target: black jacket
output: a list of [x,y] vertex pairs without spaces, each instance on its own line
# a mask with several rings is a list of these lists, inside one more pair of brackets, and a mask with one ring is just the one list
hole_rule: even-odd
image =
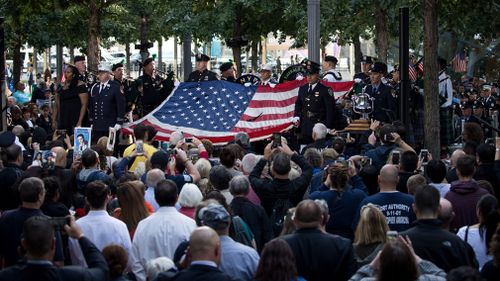
[[234,197],[230,205],[234,215],[241,217],[248,225],[253,232],[259,253],[263,248],[266,242],[270,241],[273,237],[273,233],[270,222],[265,210],[260,206],[256,205],[251,202],[245,197]]
[[224,273],[217,268],[211,266],[203,265],[192,265],[186,269],[177,273],[173,277],[170,272],[164,272],[160,273],[156,279],[156,281],[208,281],[235,281],[238,279],[233,279],[229,276]]
[[10,163],[5,163],[4,168],[0,172],[0,210],[4,211],[17,208],[21,204],[20,200],[19,195],[17,191],[14,187],[18,179],[22,176],[23,172],[20,167],[14,164]]
[[489,182],[490,182],[493,187],[497,199],[500,198],[500,177],[496,174],[500,171],[499,169],[495,169],[495,165],[499,166],[500,165],[500,161],[495,161],[499,164],[491,163],[481,164],[478,166],[474,176],[472,177],[476,180],[485,180]]
[[282,237],[290,246],[296,259],[298,275],[309,281],[318,281],[333,280],[337,281],[348,280],[356,271],[356,264],[353,253],[353,248],[350,240],[334,235],[326,234],[315,228],[301,229],[292,234]]
[[106,131],[107,133],[109,127],[114,127],[115,124],[122,124],[124,121],[126,102],[125,97],[121,90],[120,83],[111,79],[101,91],[100,89],[101,83],[95,83],[90,90],[89,111],[89,119],[92,125],[92,129],[96,131]]
[[399,235],[408,235],[412,242],[412,244],[416,254],[423,259],[430,261],[440,268],[447,272],[454,268],[461,266],[475,266],[475,258],[470,256],[466,243],[457,236],[441,227],[441,221],[434,219],[425,219],[415,221],[413,227],[402,233]]
[[289,199],[293,205],[297,205],[302,199],[312,177],[312,168],[302,156],[295,154],[291,157],[291,160],[298,164],[302,171],[302,175],[292,181],[285,179],[262,179],[261,176],[262,171],[267,163],[267,160],[262,159],[257,163],[250,175],[249,178],[251,185],[255,192],[259,197],[262,205],[266,211],[268,216],[270,216],[275,202],[279,199]]
[[14,280],[19,281],[31,281],[35,280],[40,281],[80,281],[89,281],[93,280],[100,281],[104,281],[108,280],[108,268],[107,263],[101,253],[89,239],[83,237],[79,239],[79,243],[88,266],[88,268],[77,266],[67,266],[60,268],[47,264],[33,264],[28,261],[22,260],[17,264],[0,271],[0,281],[10,281]]
[[372,114],[372,118],[381,122],[386,123],[392,123],[397,117],[397,99],[393,96],[391,91],[391,87],[381,83],[378,87],[375,93],[371,84],[366,87],[365,91],[370,97],[374,98],[374,110]]

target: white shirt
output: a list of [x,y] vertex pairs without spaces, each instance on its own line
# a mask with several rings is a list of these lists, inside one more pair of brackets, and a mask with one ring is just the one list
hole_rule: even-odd
[[138,281],[146,281],[145,265],[148,261],[160,257],[166,257],[172,259],[176,249],[181,242],[188,241],[192,231],[197,227],[194,220],[178,212],[175,207],[160,207],[155,213],[141,221],[137,226],[132,245],[132,270]]
[[445,108],[450,106],[452,105],[453,95],[453,90],[451,80],[445,72],[443,70],[439,76],[439,95],[445,97],[447,101],[442,105],[441,104],[441,108]]
[[[124,247],[127,252],[131,255],[131,241],[129,232],[125,223],[111,216],[105,210],[100,210],[98,211],[91,211],[85,216],[77,220],[76,222],[81,228],[85,236],[96,245],[97,248],[102,251],[102,249],[111,244],[116,244]],[[69,249],[73,265],[87,266],[86,262],[77,239],[69,238]]]
[[323,81],[324,80],[328,82],[335,82],[340,81],[342,80],[342,76],[341,76],[340,72],[337,71],[333,69],[331,69],[327,71],[323,77]]
[[[483,232],[483,237],[481,237],[478,227],[469,227],[467,242],[473,249],[479,264],[479,270],[481,270],[485,263],[493,259],[492,255],[487,255],[487,250],[485,241],[486,237],[486,231]],[[467,226],[463,226],[465,227],[460,228],[457,234],[461,239],[465,241],[465,235]]]
[[151,205],[155,212],[159,209],[159,206],[154,197],[154,188],[152,187],[147,187],[146,191],[145,192],[145,201],[149,203]]
[[430,183],[429,185],[433,186],[435,188],[439,191],[440,195],[441,198],[445,198],[444,197],[449,190],[450,188],[450,184],[448,183]]

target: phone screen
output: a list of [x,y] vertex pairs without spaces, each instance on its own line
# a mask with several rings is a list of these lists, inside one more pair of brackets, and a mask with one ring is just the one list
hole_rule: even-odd
[[394,165],[398,165],[400,162],[400,153],[398,150],[397,152],[393,152],[392,157],[392,164]]
[[421,158],[423,163],[427,163],[429,161],[428,158],[428,150],[426,149],[422,149],[420,153],[421,154],[420,158]]
[[141,141],[137,141],[136,144],[136,152],[139,153],[144,153],[144,149],[143,142]]
[[273,133],[273,142],[272,147],[274,148],[278,147],[282,145],[281,142],[281,134],[279,133]]

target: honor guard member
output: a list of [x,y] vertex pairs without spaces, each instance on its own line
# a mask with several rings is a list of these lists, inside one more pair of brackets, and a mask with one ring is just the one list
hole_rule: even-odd
[[440,111],[440,132],[441,144],[443,148],[453,142],[452,114],[452,110],[453,92],[452,83],[450,77],[446,74],[447,62],[444,58],[438,58],[438,64],[440,68],[439,77],[438,76],[439,82],[438,87],[439,91]]
[[492,89],[492,85],[490,84],[483,84],[482,87],[482,101],[484,105],[485,109],[485,112],[486,116],[491,117],[491,111],[495,109],[496,104],[496,100],[495,97],[493,97],[491,93]]
[[210,57],[204,54],[197,54],[195,58],[196,60],[196,70],[191,73],[186,81],[187,82],[198,82],[209,81],[218,80],[217,74],[207,69],[208,62],[210,61]]
[[261,80],[260,85],[264,86],[268,86],[273,87],[278,83],[272,76],[272,66],[269,64],[265,64],[261,65],[259,73],[260,74],[260,78]]
[[98,71],[98,77],[100,82],[93,85],[90,91],[90,101],[89,103],[90,121],[92,125],[92,136],[93,142],[98,140],[100,137],[108,135],[109,127],[115,127],[115,129],[119,129],[124,120],[125,108],[125,98],[120,88],[119,82],[111,79],[111,70],[108,66],[100,65]]
[[141,117],[147,115],[157,107],[167,98],[170,93],[170,88],[165,85],[166,80],[163,79],[155,73],[156,67],[153,58],[147,58],[143,63],[143,74],[136,81],[134,88],[133,98],[135,107],[134,113]]
[[300,128],[300,132],[301,136],[299,142],[302,144],[308,144],[313,142],[312,135],[313,126],[317,123],[323,123],[326,127],[331,129],[335,128],[336,107],[334,93],[332,89],[320,83],[319,75],[320,65],[317,63],[311,61],[307,61],[306,66],[307,81],[308,83],[300,87],[298,97],[295,104],[295,110],[293,123]]
[[87,71],[86,59],[84,55],[74,56],[74,60],[73,62],[76,68],[78,69],[79,73],[79,80],[83,81],[86,85],[89,90],[91,87],[96,81],[95,77]]
[[387,67],[385,63],[381,62],[376,62],[370,70],[369,73],[370,80],[370,84],[365,87],[365,91],[370,97],[374,99],[374,109],[372,113],[372,118],[381,122],[387,123],[391,123],[395,120],[397,112],[397,100],[395,96],[392,91],[391,87],[383,83],[382,82],[382,78],[387,71]]
[[369,72],[372,67],[373,63],[373,61],[372,57],[368,56],[363,56],[361,59],[362,72],[358,73],[355,74],[353,78],[354,79],[360,79],[362,83],[366,85],[370,84],[370,74]]
[[323,64],[323,72],[324,70],[323,80],[329,82],[333,82],[340,81],[342,80],[342,76],[340,72],[339,72],[335,69],[338,62],[337,58],[333,56],[325,56]]
[[221,80],[232,82],[236,83],[236,77],[235,79],[236,74],[236,70],[234,64],[231,62],[227,62],[222,64],[221,64],[219,68],[221,75]]
[[132,86],[133,86],[132,80],[126,79],[125,80],[123,76],[124,72],[124,67],[122,63],[117,63],[112,66],[112,70],[114,79],[116,81],[120,84],[120,88],[126,100],[126,107],[125,112],[129,112],[132,110],[132,106],[133,102],[131,99]]

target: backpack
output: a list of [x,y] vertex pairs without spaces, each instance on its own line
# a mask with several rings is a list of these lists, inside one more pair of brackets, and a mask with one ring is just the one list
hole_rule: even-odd
[[274,237],[276,237],[280,234],[284,224],[285,218],[289,209],[294,207],[290,200],[288,198],[286,199],[279,199],[274,203],[271,214],[270,219],[272,226]]
[[241,217],[237,216],[233,216],[235,217],[232,217],[232,225],[231,223],[232,228],[231,235],[234,240],[245,245],[253,248],[255,246],[252,244],[253,238],[254,240],[253,234],[248,226]]

